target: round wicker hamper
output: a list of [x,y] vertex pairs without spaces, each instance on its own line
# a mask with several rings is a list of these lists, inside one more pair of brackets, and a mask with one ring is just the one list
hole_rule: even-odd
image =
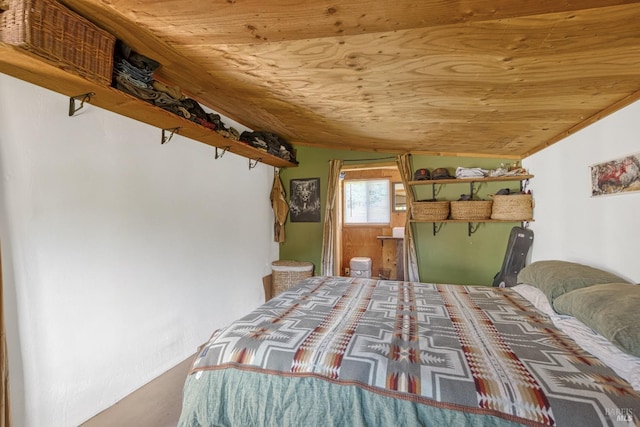
[[451,218],[459,220],[479,220],[488,219],[491,217],[493,201],[489,200],[488,201],[482,200],[467,200],[465,201],[451,201]]
[[507,195],[493,195],[493,204],[492,208],[491,219],[506,220],[530,220],[533,216],[533,199],[531,194],[511,194]]
[[309,262],[280,260],[272,262],[272,281],[273,297],[295,285],[304,279],[312,276],[313,270],[313,264]]

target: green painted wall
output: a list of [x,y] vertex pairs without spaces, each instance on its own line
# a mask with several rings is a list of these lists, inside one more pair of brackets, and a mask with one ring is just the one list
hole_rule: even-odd
[[[286,241],[280,245],[280,259],[312,262],[315,267],[315,274],[319,274],[321,262],[322,240],[322,233],[326,202],[326,196],[329,161],[335,159],[353,160],[358,159],[374,159],[394,156],[389,154],[385,154],[337,150],[320,149],[304,146],[296,146],[296,157],[300,165],[295,168],[288,168],[281,171],[282,182],[288,199],[291,179],[310,178],[320,178],[321,196],[321,222],[315,223],[293,223],[288,220],[285,225]],[[386,162],[393,162],[394,158],[388,158]],[[367,161],[363,163],[371,163]]]
[[[437,235],[433,236],[433,225],[429,223],[414,224],[420,271],[420,280],[426,282],[466,284],[491,285],[494,275],[501,267],[510,231],[517,223],[482,223],[476,232],[469,237],[467,223],[448,223],[443,225]],[[300,163],[300,167],[284,169],[281,173],[284,188],[289,196],[289,184],[291,179],[320,177],[322,208],[321,223],[286,223],[286,241],[280,245],[280,259],[306,261],[313,262],[318,275],[321,257],[322,237],[322,222],[324,218],[328,165],[329,160],[334,159],[350,160],[357,159],[382,159],[393,155],[381,153],[359,152],[340,150],[330,150],[301,146],[297,148],[297,158]],[[446,167],[453,174],[458,166],[494,169],[507,160],[498,159],[412,155],[412,169]],[[438,192],[436,197],[440,200],[459,198],[461,194],[469,193],[470,189],[468,184],[449,184],[435,187]],[[478,194],[482,199],[504,187],[516,189],[520,183],[514,182],[485,183],[478,188]],[[428,199],[432,197],[432,185],[416,186],[417,199]],[[394,161],[388,158],[380,161]],[[374,163],[370,160],[361,163]]]

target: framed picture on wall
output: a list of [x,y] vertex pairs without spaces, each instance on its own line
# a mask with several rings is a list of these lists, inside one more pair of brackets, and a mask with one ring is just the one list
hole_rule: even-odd
[[289,213],[291,222],[320,222],[320,178],[309,178],[305,179],[292,179],[290,182],[290,208]]
[[590,167],[591,171],[591,180],[592,196],[598,196],[612,194],[640,191],[640,153],[606,162],[595,164]]

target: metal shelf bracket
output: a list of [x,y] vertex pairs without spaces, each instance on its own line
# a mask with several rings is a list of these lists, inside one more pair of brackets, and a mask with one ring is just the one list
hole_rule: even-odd
[[249,160],[249,170],[250,170],[256,167],[259,162],[261,162],[262,158],[259,158],[254,160],[250,159]]
[[[440,184],[432,183],[432,199],[435,200],[437,196],[441,191],[443,187],[443,184]],[[437,184],[437,188],[436,190],[436,186]]]
[[[95,92],[89,92],[84,94],[70,97],[69,104],[69,108],[68,113],[69,117],[73,116],[78,111],[83,108],[85,102],[90,102],[91,97],[95,96]],[[80,105],[76,108],[76,101],[80,101]]]
[[[164,144],[170,141],[175,133],[179,133],[180,127],[175,127],[177,128],[162,129],[161,145],[162,144]],[[166,134],[167,131],[171,133],[167,137]]]
[[480,189],[480,187],[484,184],[481,182],[477,183],[479,182],[472,181],[471,183],[470,181],[470,195],[473,200],[476,195],[477,195]]
[[475,225],[474,227],[474,223],[470,222],[468,224],[468,236],[470,236],[476,232],[479,228],[481,224],[482,223],[475,223]]
[[437,226],[435,222],[433,224],[433,235],[435,236],[438,234],[445,223],[443,222],[437,223]]
[[218,147],[215,147],[215,159],[218,159],[223,157],[226,152],[230,150],[231,146],[226,146],[222,148],[222,152],[220,154],[218,151]]

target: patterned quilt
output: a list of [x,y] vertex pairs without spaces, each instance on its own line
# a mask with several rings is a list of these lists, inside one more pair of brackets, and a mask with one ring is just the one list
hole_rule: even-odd
[[[244,374],[246,391],[273,402],[291,395],[273,389],[276,383],[295,388],[296,394],[305,395],[304,387],[317,387],[305,394],[312,397],[305,405],[339,407],[334,397],[323,403],[320,390],[340,394],[340,401],[349,400],[346,390],[361,390],[364,394],[356,399],[371,405],[369,412],[392,406],[405,413],[409,404],[417,414],[415,421],[426,424],[443,416],[459,416],[456,422],[472,425],[507,425],[520,424],[526,425],[565,426],[639,425],[640,394],[601,362],[577,346],[570,338],[554,327],[550,320],[512,290],[488,287],[432,284],[339,277],[311,277],[225,328],[215,332],[210,340],[198,353],[185,388],[185,402],[180,426],[235,424],[230,414],[213,414],[218,421],[205,421],[204,407],[216,407],[218,412],[232,408],[231,403],[212,404],[233,395],[222,388],[234,378],[231,371]],[[213,392],[193,384],[207,373],[216,373]],[[254,411],[247,402],[238,411]],[[258,421],[259,417],[244,414],[246,420]],[[372,399],[386,399],[383,403],[371,404]],[[375,417],[361,423],[377,423]],[[233,397],[243,388],[235,386]],[[198,388],[197,396],[189,388]]]

